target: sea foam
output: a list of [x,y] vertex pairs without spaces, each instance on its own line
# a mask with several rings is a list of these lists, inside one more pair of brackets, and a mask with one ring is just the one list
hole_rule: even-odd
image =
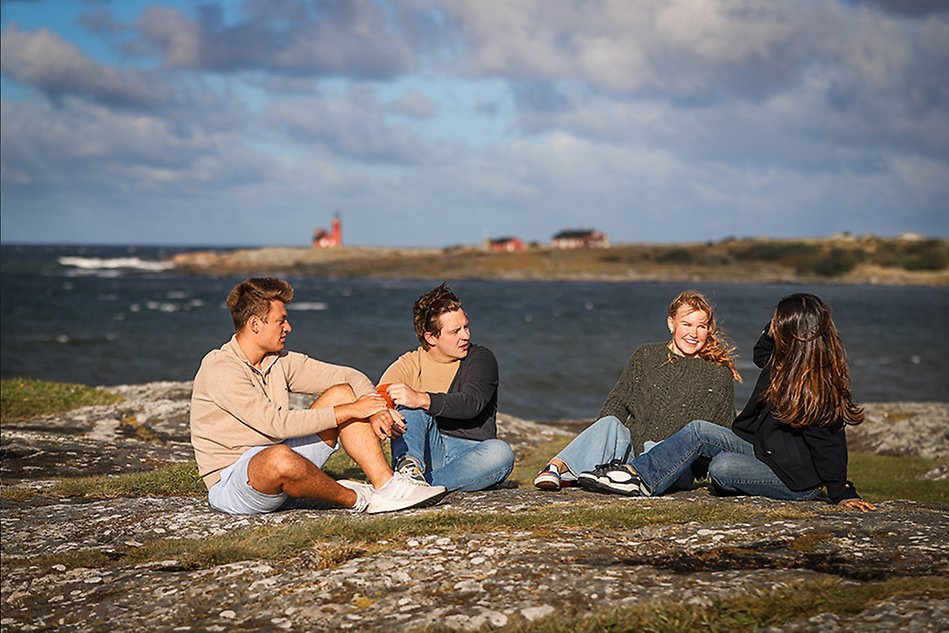
[[157,272],[168,270],[174,267],[173,263],[165,261],[145,260],[135,257],[111,258],[93,258],[68,256],[58,258],[58,263],[63,266],[69,266],[89,271],[94,271],[124,269],[130,269]]

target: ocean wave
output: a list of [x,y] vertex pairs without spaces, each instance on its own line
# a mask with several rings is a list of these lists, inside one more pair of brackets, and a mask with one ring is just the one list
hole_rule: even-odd
[[41,340],[46,343],[52,343],[64,345],[80,345],[93,344],[110,343],[116,339],[115,333],[109,333],[104,335],[89,335],[89,336],[61,334],[47,337],[42,337]]
[[146,260],[136,257],[106,258],[64,256],[57,259],[60,266],[72,267],[88,271],[95,271],[125,269],[140,270],[152,272],[159,272],[172,269],[175,265],[168,261]]
[[300,303],[292,303],[287,305],[288,310],[309,311],[321,311],[327,309],[327,304],[322,302],[302,302]]
[[162,301],[152,300],[144,302],[144,304],[134,303],[128,306],[128,310],[133,313],[142,311],[143,308],[147,310],[169,313],[184,311],[189,311],[195,308],[200,308],[206,304],[203,300],[196,298],[183,303],[168,301]]

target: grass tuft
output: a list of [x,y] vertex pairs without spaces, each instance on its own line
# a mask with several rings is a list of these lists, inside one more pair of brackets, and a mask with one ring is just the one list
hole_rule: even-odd
[[938,577],[896,578],[859,585],[845,584],[837,578],[826,577],[810,582],[796,582],[779,589],[757,592],[748,596],[731,596],[726,599],[714,599],[710,605],[689,605],[668,599],[645,602],[632,607],[620,608],[589,614],[556,615],[536,622],[510,627],[510,631],[518,633],[590,633],[606,631],[616,632],[675,633],[690,631],[704,631],[712,633],[752,632],[766,627],[777,626],[823,613],[833,613],[839,616],[853,616],[882,601],[900,597],[944,597],[949,595],[949,579]]
[[871,501],[879,501],[891,499],[899,499],[926,502],[949,502],[949,481],[926,480],[921,477],[938,465],[938,461],[916,457],[900,456],[890,456],[861,452],[850,452],[848,474],[861,496]]
[[[455,511],[430,511],[410,516],[399,515],[357,518],[346,515],[335,514],[290,524],[269,524],[199,539],[160,539],[117,553],[114,558],[102,559],[99,566],[174,560],[184,569],[195,569],[248,560],[263,559],[273,561],[288,560],[317,545],[321,568],[334,567],[347,561],[397,547],[411,537],[519,531],[545,537],[567,530],[629,530],[646,526],[689,523],[726,524],[807,516],[805,512],[789,514],[786,509],[777,518],[771,510],[736,504],[714,504],[689,501],[654,504],[618,504],[602,507],[585,500],[568,506],[550,506],[512,512],[487,512],[476,515]],[[37,559],[33,558],[9,562],[16,565],[49,565],[59,563],[71,567],[77,565],[72,557],[86,558],[88,553],[78,552]]]
[[62,479],[43,489],[36,490],[3,486],[2,497],[6,499],[23,499],[38,496],[61,498],[108,499],[123,497],[168,496],[202,497],[207,495],[207,490],[198,474],[196,462],[174,463],[147,471],[128,473],[120,475],[105,475]]
[[59,413],[86,406],[112,404],[123,400],[120,396],[101,389],[79,384],[66,383],[20,378],[0,379],[0,421],[10,421],[29,418],[33,416]]

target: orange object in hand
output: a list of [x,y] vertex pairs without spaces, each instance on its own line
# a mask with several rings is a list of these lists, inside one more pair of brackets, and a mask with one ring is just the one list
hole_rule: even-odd
[[387,390],[391,383],[387,383],[381,384],[377,387],[377,392],[384,398],[386,402],[388,407],[393,409],[396,408],[396,404],[393,401],[388,395]]

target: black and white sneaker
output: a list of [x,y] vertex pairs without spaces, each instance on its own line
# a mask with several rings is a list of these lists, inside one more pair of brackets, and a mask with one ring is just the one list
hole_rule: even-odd
[[632,496],[649,496],[648,490],[637,474],[632,471],[631,467],[622,460],[614,459],[610,463],[598,465],[594,470],[581,473],[578,477],[578,482],[580,486],[588,490]]

